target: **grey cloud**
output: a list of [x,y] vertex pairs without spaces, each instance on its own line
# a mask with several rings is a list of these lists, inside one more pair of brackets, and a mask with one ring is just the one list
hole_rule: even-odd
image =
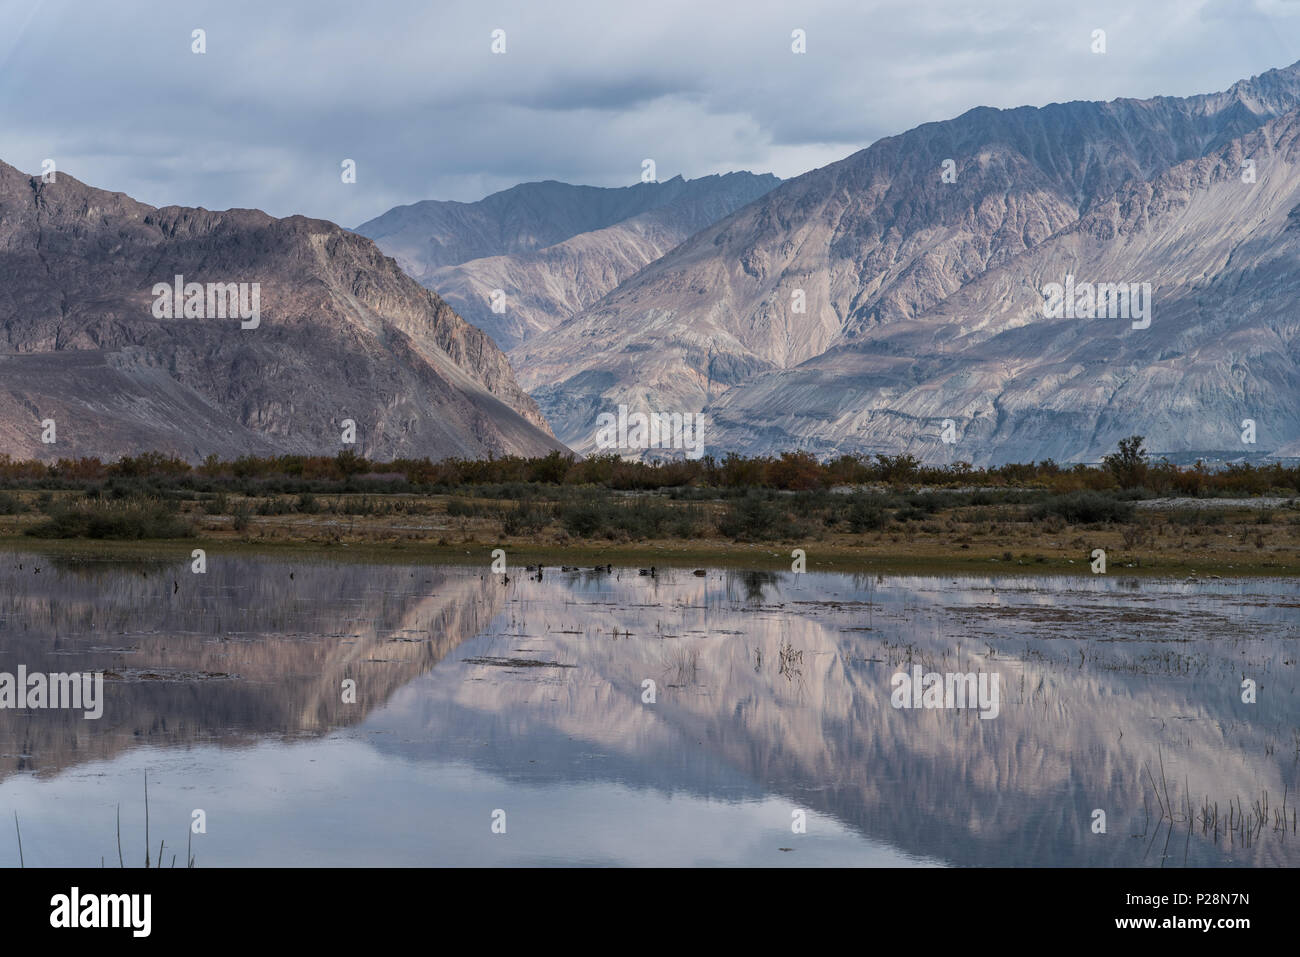
[[[648,7],[615,7],[602,0],[561,0],[546,4],[391,0],[379,6],[317,0],[241,5],[218,2],[10,0],[0,11],[0,159],[34,171],[47,156],[79,179],[157,204],[260,207],[280,216],[300,212],[353,225],[397,204],[428,198],[470,200],[524,180],[551,179],[598,185],[635,183],[643,157],[655,158],[661,178],[743,168],[788,177],[845,156],[879,138],[980,105],[1008,107],[1062,100],[1205,92],[1300,58],[1300,9],[1286,0],[1249,3],[1101,0],[1086,6],[1035,0],[938,4],[901,0],[815,0],[802,4],[665,0]],[[1093,28],[1107,29],[1109,53],[1096,57],[1087,49]],[[358,161],[358,184],[342,185],[338,165],[347,157]],[[508,54],[492,56],[490,34],[496,27],[507,30]],[[190,31],[207,30],[208,54],[190,53]],[[790,53],[790,32],[807,30],[808,54]]]

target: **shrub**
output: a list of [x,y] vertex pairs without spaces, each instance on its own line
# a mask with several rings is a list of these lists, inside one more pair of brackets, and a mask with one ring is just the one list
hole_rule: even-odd
[[642,500],[632,504],[616,503],[581,502],[565,506],[560,512],[560,519],[566,531],[573,535],[583,537],[625,538],[640,539],[664,537],[668,534],[685,537],[695,533],[695,511]]
[[150,500],[125,502],[105,503],[83,503],[73,506],[59,506],[51,509],[48,520],[26,530],[26,534],[33,537],[62,539],[77,538],[104,539],[160,539],[193,537],[193,525],[164,503]]
[[567,507],[561,512],[560,519],[564,527],[570,534],[582,537],[591,537],[606,524],[605,508],[593,503],[586,503]]
[[913,455],[903,454],[892,456],[882,454],[877,454],[877,466],[882,481],[896,483],[906,483],[916,478],[920,462]]
[[557,450],[540,459],[533,459],[530,463],[528,480],[534,482],[557,484],[563,481],[573,462],[573,455],[563,455]]
[[506,535],[513,535],[535,534],[547,526],[552,520],[552,511],[546,507],[527,503],[518,503],[515,508],[506,514],[503,520],[503,529]]
[[1120,501],[1111,496],[1098,492],[1082,491],[1065,495],[1053,496],[1033,509],[1030,514],[1031,518],[1042,519],[1052,516],[1058,516],[1073,524],[1087,524],[1131,521],[1135,514],[1135,505],[1130,501]]
[[787,490],[809,490],[819,488],[823,484],[820,467],[814,457],[808,452],[783,453],[780,458],[768,463],[765,470],[765,483],[776,488]]
[[1146,477],[1149,469],[1147,455],[1143,447],[1144,436],[1134,435],[1119,441],[1119,452],[1103,456],[1103,461],[1121,488],[1135,488],[1141,485]]
[[888,523],[889,519],[887,513],[877,504],[865,497],[859,496],[854,499],[848,510],[847,519],[850,530],[855,533],[883,529]]
[[793,537],[793,532],[787,515],[778,505],[757,494],[750,494],[732,505],[717,524],[718,531],[724,536],[740,541],[758,541]]
[[498,516],[502,511],[499,506],[468,501],[456,498],[450,498],[446,504],[446,514],[450,517],[463,517]]

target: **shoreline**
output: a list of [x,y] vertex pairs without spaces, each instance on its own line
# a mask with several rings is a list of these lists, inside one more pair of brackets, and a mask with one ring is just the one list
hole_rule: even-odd
[[1002,548],[972,548],[969,554],[955,555],[937,545],[909,545],[904,555],[888,543],[871,547],[810,543],[649,542],[611,545],[588,543],[541,546],[509,541],[440,544],[412,541],[332,543],[292,540],[211,538],[202,536],[183,540],[132,540],[41,539],[12,534],[0,536],[0,552],[38,554],[74,562],[189,562],[193,550],[200,547],[209,555],[243,555],[400,565],[427,563],[489,567],[493,549],[503,548],[509,569],[539,564],[548,569],[572,565],[584,570],[609,564],[617,568],[710,568],[769,571],[792,571],[791,551],[804,549],[807,572],[994,575],[1177,578],[1217,576],[1221,578],[1300,578],[1300,556],[1289,556],[1289,561],[1246,559],[1215,551],[1177,560],[1164,556],[1118,556],[1103,575],[1094,576],[1085,557],[1013,555],[1008,561]]

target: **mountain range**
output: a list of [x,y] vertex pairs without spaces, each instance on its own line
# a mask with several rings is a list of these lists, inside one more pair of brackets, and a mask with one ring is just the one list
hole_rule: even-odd
[[[1179,164],[1150,179],[1130,182],[1065,228],[998,268],[989,269],[916,317],[895,319],[789,369],[762,374],[713,402],[711,441],[727,447],[803,447],[821,453],[904,451],[930,461],[1097,461],[1125,435],[1140,433],[1160,452],[1236,455],[1257,450],[1281,457],[1300,456],[1300,218],[1300,112],[1292,111],[1202,157]],[[1151,289],[1150,313],[1142,317],[1045,318],[1043,291],[1070,278],[1077,283],[1144,283]],[[952,419],[955,442],[943,442],[943,420]],[[1248,446],[1241,438],[1248,422],[1255,441]],[[1254,179],[1243,183],[1243,169],[1253,162]]]
[[[829,166],[796,177],[694,235],[594,303],[510,350],[511,362],[560,438],[580,452],[593,449],[597,416],[620,405],[644,412],[706,412],[710,452],[770,453],[800,448],[817,452],[912,453],[928,461],[1094,460],[1124,435],[1143,433],[1153,448],[1295,453],[1299,388],[1294,324],[1285,318],[1291,245],[1289,197],[1297,179],[1289,151],[1280,147],[1300,105],[1299,64],[1239,82],[1225,92],[1184,98],[1069,103],[1004,110],[981,108],[886,139]],[[1047,321],[1040,316],[1042,283],[1062,281],[1071,270],[1082,281],[1152,283],[1155,319],[1148,330],[1132,330],[1099,320]],[[1239,439],[1245,417],[1258,422],[1258,445],[1247,449]],[[1242,182],[1247,157],[1259,164],[1255,183]],[[952,420],[958,441],[941,442],[943,421]]]
[[[616,412],[703,413],[706,453],[912,454],[927,462],[1095,461],[1132,433],[1171,457],[1300,456],[1300,320],[1293,306],[1300,260],[1300,63],[1207,95],[976,110],[881,140],[845,159],[786,181],[746,172],[612,188],[529,182],[473,203],[423,202],[397,208],[352,230],[298,215],[280,220],[256,210],[153,207],[59,174],[50,183],[0,163],[0,452],[26,457],[116,456],[154,449],[197,461],[207,455],[332,454],[349,445],[368,458],[539,455],[558,449],[593,452],[601,415]],[[1093,318],[1085,288],[1124,314]],[[219,308],[245,306],[255,290],[256,320]]]

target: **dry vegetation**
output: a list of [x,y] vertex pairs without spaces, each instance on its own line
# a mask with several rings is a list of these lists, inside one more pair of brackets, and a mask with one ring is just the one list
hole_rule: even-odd
[[[1280,466],[1182,469],[1147,462],[1139,442],[1129,442],[1102,467],[1061,470],[1049,463],[992,470],[929,469],[888,457],[820,463],[808,457],[649,465],[602,458],[577,461],[560,457],[463,463],[370,463],[355,456],[214,462],[196,468],[158,455],[106,465],[90,461],[37,466],[0,459],[0,535],[51,540],[187,539],[206,542],[410,547],[452,553],[498,545],[546,560],[634,560],[649,553],[667,562],[761,561],[788,565],[793,548],[806,549],[809,568],[888,564],[943,567],[993,564],[1025,570],[1087,569],[1092,549],[1104,548],[1111,569],[1300,573],[1300,470]],[[1197,498],[1196,506],[1142,507],[1156,495]],[[1274,495],[1243,506],[1211,496]]]

